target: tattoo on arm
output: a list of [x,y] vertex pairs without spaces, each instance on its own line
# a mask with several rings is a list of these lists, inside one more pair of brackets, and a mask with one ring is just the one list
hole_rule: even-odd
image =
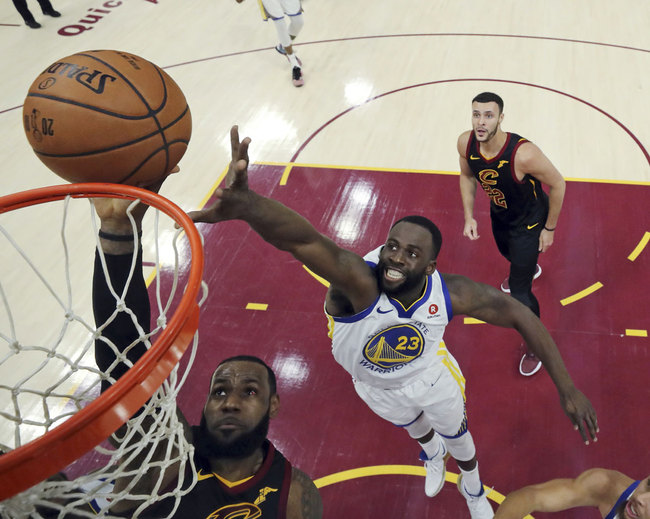
[[301,511],[301,517],[304,519],[322,519],[323,513],[323,509],[322,500],[317,488],[311,479],[303,472],[294,467],[292,471],[292,483],[300,487],[301,491],[300,507]]

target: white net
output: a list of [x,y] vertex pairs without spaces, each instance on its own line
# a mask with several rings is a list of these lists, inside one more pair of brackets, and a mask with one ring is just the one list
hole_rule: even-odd
[[[186,235],[165,212],[151,208],[144,220],[143,259],[153,284],[148,291],[153,293],[152,312],[155,320],[148,334],[124,301],[131,282],[140,275],[134,254],[126,286],[121,290],[113,288],[103,252],[99,257],[116,308],[105,323],[96,328],[93,320],[91,299],[93,248],[99,248],[98,224],[92,199],[67,197],[60,201],[35,205],[0,214],[0,350],[0,449],[4,452],[12,451],[53,430],[99,397],[101,385],[116,382],[111,369],[120,363],[132,366],[128,351],[140,344],[149,349],[174,313],[185,286],[190,248]],[[165,511],[155,517],[171,516],[178,501],[194,484],[186,465],[192,463],[192,446],[185,440],[184,425],[177,412],[176,399],[193,361],[198,339],[197,331],[184,357],[141,409],[109,438],[78,460],[42,482],[0,503],[0,518],[105,517],[146,517],[152,504],[165,500]],[[128,315],[138,333],[138,339],[128,346],[115,344],[101,334],[120,313]],[[115,361],[104,372],[96,366],[94,348],[98,340],[114,351]],[[24,231],[26,218],[38,224],[44,232],[33,234]],[[59,232],[47,232],[45,224],[58,221]],[[199,304],[206,298],[208,288],[202,283],[203,296]],[[134,200],[129,210],[142,202]],[[139,236],[134,232],[137,250]]]

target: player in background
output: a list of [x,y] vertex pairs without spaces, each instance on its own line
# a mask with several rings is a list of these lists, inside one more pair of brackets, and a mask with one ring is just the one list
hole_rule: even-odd
[[[490,92],[483,92],[472,99],[472,129],[460,135],[457,143],[460,165],[460,189],[465,221],[463,234],[471,240],[479,239],[477,222],[473,215],[477,187],[479,183],[490,199],[490,212],[493,235],[499,251],[510,263],[510,274],[501,285],[502,291],[510,293],[540,318],[539,304],[532,291],[532,283],[541,273],[541,267],[537,264],[539,254],[546,251],[552,245],[565,193],[565,182],[563,177],[537,146],[517,134],[503,131],[500,127],[504,117],[502,97]],[[525,376],[532,376],[541,368],[541,362],[524,341],[519,368],[520,373]],[[542,183],[550,187],[548,196],[542,188]]]

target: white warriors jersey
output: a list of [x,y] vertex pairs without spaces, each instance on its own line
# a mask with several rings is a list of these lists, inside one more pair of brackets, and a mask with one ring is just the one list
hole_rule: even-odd
[[[438,351],[446,326],[452,318],[451,302],[447,288],[439,272],[427,276],[423,295],[408,308],[404,308],[400,302],[382,293],[371,306],[356,315],[344,317],[335,317],[328,314],[329,336],[332,340],[332,351],[336,361],[347,370],[355,380],[380,388],[398,388],[413,382],[413,376],[426,370],[440,370],[447,369]],[[379,258],[379,248],[363,257],[373,269]]]

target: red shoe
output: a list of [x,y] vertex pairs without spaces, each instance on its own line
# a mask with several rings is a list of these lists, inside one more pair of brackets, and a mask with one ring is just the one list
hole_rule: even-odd
[[[519,367],[519,371],[521,375],[526,376],[531,376],[538,372],[541,369],[542,365],[541,361],[532,353],[531,353],[526,350],[522,357],[520,361]],[[522,347],[526,348],[525,343]]]

